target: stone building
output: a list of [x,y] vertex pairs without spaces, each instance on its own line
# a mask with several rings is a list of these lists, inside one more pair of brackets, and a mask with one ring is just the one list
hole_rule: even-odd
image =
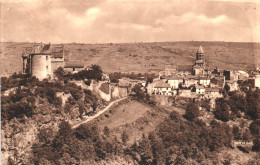
[[195,64],[193,66],[193,74],[196,75],[203,75],[205,71],[205,61],[204,52],[202,46],[200,46],[197,51],[196,56]]
[[51,55],[52,55],[51,59],[52,71],[53,72],[60,67],[62,67],[63,69],[64,65],[64,56],[65,52],[64,50],[64,46],[62,46],[64,45],[53,48]]
[[260,88],[260,74],[256,74],[258,75],[255,75],[255,87]]
[[51,77],[52,75],[51,63],[51,59],[50,44],[46,45],[35,45],[31,53],[23,53],[22,57],[23,59],[23,73],[30,74],[33,76],[37,77],[39,80],[43,80],[45,78]]
[[69,62],[65,62],[64,70],[68,71],[69,72],[75,72],[73,73],[80,71],[84,69],[84,63],[80,61],[67,61]]
[[24,53],[22,54],[23,62],[23,73],[26,74],[31,74],[31,75],[36,77],[40,80],[44,80],[43,79],[52,77],[55,70],[60,67],[64,67],[64,57],[65,53],[63,45],[55,46],[50,45],[52,44],[45,44],[47,45],[41,44],[37,44],[39,45],[34,45],[34,47],[29,49],[26,49]]

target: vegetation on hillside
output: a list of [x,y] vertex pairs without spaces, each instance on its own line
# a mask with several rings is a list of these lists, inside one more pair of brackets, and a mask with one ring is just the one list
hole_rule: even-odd
[[[100,75],[102,75],[102,71],[100,67],[93,67],[92,71],[83,71],[76,74],[71,74],[67,78],[63,70],[59,69],[55,73],[59,80],[51,81],[45,80],[39,81],[34,77],[30,77],[25,75],[15,74],[8,78],[2,78],[1,84],[2,88],[1,111],[2,133],[2,153],[8,154],[8,164],[94,164],[100,162],[111,162],[121,164],[196,164],[232,164],[236,158],[224,157],[219,156],[219,153],[224,150],[234,150],[238,148],[241,152],[249,153],[258,156],[260,149],[260,89],[255,90],[245,87],[242,92],[231,92],[227,90],[227,94],[225,98],[216,99],[216,105],[213,109],[213,117],[208,124],[200,118],[202,114],[201,115],[200,106],[210,112],[209,100],[195,101],[186,102],[185,113],[182,117],[178,112],[173,111],[157,125],[147,133],[143,134],[141,139],[137,139],[131,143],[131,133],[127,131],[129,129],[122,129],[120,136],[114,136],[109,127],[100,128],[98,121],[80,125],[77,129],[72,129],[68,121],[75,121],[75,119],[80,118],[90,110],[95,111],[100,103],[100,101],[95,94],[88,90],[82,88],[69,81],[71,79],[79,79],[77,80],[91,79],[100,80]],[[155,99],[145,92],[145,88],[139,85],[135,85],[132,89],[131,98],[140,102],[144,105],[161,110],[156,105]],[[234,148],[234,141],[253,142],[252,146],[248,148],[241,146]],[[241,122],[239,126],[230,124],[230,123],[245,119],[245,123]],[[247,164],[256,164],[259,160],[253,158]],[[67,100],[63,106],[63,97],[67,96]],[[155,110],[150,116],[157,116]],[[145,120],[145,116],[136,120]],[[27,137],[34,137],[26,142]],[[25,139],[25,135],[28,131],[30,133]],[[9,95],[4,95],[3,92],[9,92]],[[151,123],[147,122],[147,127],[149,127]],[[93,77],[94,72],[99,74]],[[139,124],[135,121],[135,127]],[[114,115],[111,111],[110,115]],[[120,127],[128,127],[126,125]]]

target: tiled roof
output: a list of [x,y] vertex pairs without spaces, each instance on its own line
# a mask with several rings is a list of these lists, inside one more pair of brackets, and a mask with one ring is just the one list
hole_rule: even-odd
[[160,81],[156,83],[155,88],[170,88],[170,84],[166,83],[162,81]]
[[205,77],[199,77],[199,79],[203,80],[207,80],[211,78]]
[[205,88],[205,91],[208,92],[219,92],[219,89],[217,88]]
[[198,77],[193,75],[188,75],[190,76],[185,76],[184,78],[185,80],[189,80],[194,79],[195,80],[200,79]]
[[62,50],[65,48],[61,47],[55,47],[54,49],[53,47],[52,53],[52,57],[55,58],[63,58],[64,54],[63,56],[64,51]]
[[168,76],[162,77],[169,80],[172,80],[183,79],[183,78],[176,75],[172,75]]
[[195,88],[198,89],[204,89],[204,87],[199,85],[196,85]]
[[34,45],[33,49],[32,50],[31,54],[51,54],[51,45],[49,44],[45,45]]

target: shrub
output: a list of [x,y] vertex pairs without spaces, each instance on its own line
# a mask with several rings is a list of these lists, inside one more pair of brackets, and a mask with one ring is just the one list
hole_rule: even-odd
[[125,130],[121,135],[121,140],[122,138],[123,143],[127,143],[128,139],[129,141],[129,137],[128,132],[127,134]]
[[186,108],[185,118],[191,121],[198,117],[199,116],[199,112],[198,105],[194,103],[189,103]]

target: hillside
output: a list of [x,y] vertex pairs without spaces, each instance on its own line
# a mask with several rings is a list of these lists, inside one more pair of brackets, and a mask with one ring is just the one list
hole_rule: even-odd
[[[99,64],[105,72],[147,72],[163,70],[165,64],[192,65],[194,61],[197,48],[202,44],[205,54],[207,64],[212,68],[217,67],[223,69],[253,69],[257,63],[259,67],[260,43],[241,43],[219,42],[198,42],[192,41],[190,42],[171,42],[149,43],[144,43],[106,44],[79,44],[73,43],[64,45],[65,49],[65,61],[72,60],[84,60],[85,67],[92,64]],[[1,76],[7,76],[15,72],[22,72],[22,60],[21,56],[23,52],[34,45],[34,43],[23,43],[8,42],[4,43],[0,43],[1,51]]]

